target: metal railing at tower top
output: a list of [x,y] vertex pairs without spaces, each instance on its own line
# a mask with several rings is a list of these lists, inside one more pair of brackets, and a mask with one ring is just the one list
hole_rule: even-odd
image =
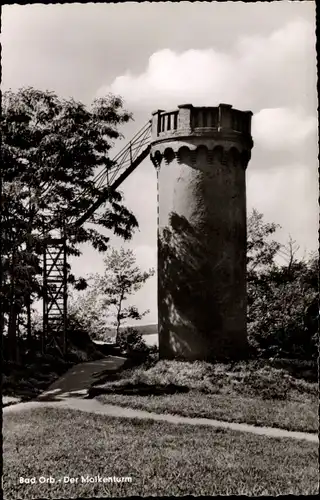
[[[151,120],[149,120],[120,152],[112,159],[113,166],[105,168],[100,172],[96,176],[92,181],[97,189],[108,188],[113,190],[117,189],[120,185],[138,166],[148,155],[150,151],[151,137]],[[105,202],[108,197],[108,190],[106,189],[92,204],[78,220],[69,220],[68,223],[79,227]],[[80,197],[84,198],[90,194],[84,190]]]
[[251,122],[252,112],[233,109],[232,105],[226,104],[220,104],[217,106],[194,106],[190,104],[178,105],[178,109],[168,111],[160,110],[153,112],[152,124],[153,136],[153,140],[157,140],[171,135],[176,137],[193,134],[198,134],[218,132],[228,130],[233,133],[251,136]]

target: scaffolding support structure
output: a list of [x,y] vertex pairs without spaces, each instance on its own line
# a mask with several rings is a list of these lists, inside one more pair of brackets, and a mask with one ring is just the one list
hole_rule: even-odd
[[50,238],[46,241],[43,258],[43,337],[42,348],[44,353],[52,346],[58,349],[61,355],[65,356],[66,352],[67,308],[67,297],[68,293],[67,286],[67,251],[66,236],[64,227],[60,238]]
[[[72,219],[63,222],[60,238],[48,237],[44,248],[43,259],[43,326],[42,349],[44,353],[52,346],[58,349],[61,355],[65,356],[67,352],[67,299],[68,295],[67,282],[67,232],[68,226],[81,227],[90,217],[108,198],[111,192],[116,190],[122,183],[141,163],[150,154],[151,132],[151,121],[149,121],[113,159],[113,167],[103,169],[94,179],[95,186],[102,190],[100,196],[93,200],[88,209],[76,220]],[[82,198],[88,197],[89,193],[83,190]]]

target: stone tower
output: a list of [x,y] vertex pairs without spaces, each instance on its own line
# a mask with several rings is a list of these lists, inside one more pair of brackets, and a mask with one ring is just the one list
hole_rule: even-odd
[[160,110],[153,112],[151,158],[157,169],[158,183],[158,301],[159,345],[160,357],[190,360],[210,360],[228,358],[241,358],[247,351],[246,316],[246,190],[245,173],[251,154],[253,143],[251,136],[251,112],[234,110],[231,105],[221,104],[217,107],[196,107],[188,104],[178,106],[177,110],[167,112]]

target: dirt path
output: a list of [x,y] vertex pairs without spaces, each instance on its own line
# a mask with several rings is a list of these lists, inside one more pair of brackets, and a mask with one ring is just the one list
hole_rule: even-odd
[[104,374],[116,372],[125,362],[127,358],[123,358],[115,356],[109,356],[102,359],[95,361],[81,363],[76,365],[66,372],[63,376],[59,378],[45,391],[36,399],[40,401],[58,401],[67,397],[73,397],[77,396],[82,397],[86,395],[88,390],[94,382]]
[[67,397],[59,401],[33,401],[9,406],[3,409],[3,413],[4,419],[7,414],[24,411],[36,408],[46,407],[63,408],[88,412],[115,417],[130,418],[149,419],[157,421],[164,421],[175,424],[201,425],[238,431],[279,438],[290,438],[318,443],[319,441],[317,434],[289,431],[268,427],[257,427],[252,425],[226,422],[211,419],[201,418],[192,418],[166,414],[158,414],[140,410],[120,407],[108,404],[103,404],[94,399],[83,399],[71,397]]

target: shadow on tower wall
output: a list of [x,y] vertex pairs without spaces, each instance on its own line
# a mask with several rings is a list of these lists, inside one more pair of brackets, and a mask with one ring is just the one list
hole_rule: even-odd
[[193,227],[186,218],[175,213],[171,213],[169,227],[159,228],[158,247],[158,264],[159,268],[158,281],[159,313],[159,349],[161,358],[175,359],[203,360],[212,361],[218,359],[242,358],[245,354],[246,348],[245,332],[239,335],[239,330],[242,326],[240,321],[238,331],[233,331],[226,327],[226,320],[234,292],[230,286],[230,276],[227,276],[229,267],[225,265],[226,254],[221,255],[210,238],[210,233]]

